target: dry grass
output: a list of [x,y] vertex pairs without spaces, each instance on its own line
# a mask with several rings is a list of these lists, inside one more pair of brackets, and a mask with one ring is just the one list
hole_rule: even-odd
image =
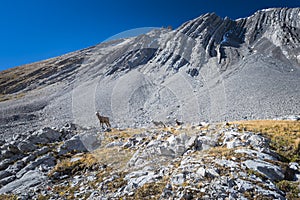
[[271,140],[270,146],[274,150],[280,155],[282,156],[283,161],[291,161],[300,162],[300,121],[295,121],[281,120],[283,121],[275,120],[256,120],[254,121],[245,121],[233,122],[233,123],[239,124],[239,128],[242,132],[244,130],[248,131],[259,132],[261,133]]
[[123,149],[119,147],[113,147],[111,148],[105,148],[99,149],[93,152],[93,155],[94,157],[97,161],[98,162],[104,165],[106,165],[113,168],[114,169],[121,169],[125,167],[128,161],[129,161],[133,154],[133,152],[129,150]]
[[51,177],[55,172],[57,172],[61,174],[76,174],[79,170],[80,172],[83,170],[89,169],[94,166],[98,164],[98,161],[92,154],[88,153],[89,154],[84,154],[79,160],[75,161],[71,161],[71,159],[69,158],[63,160],[57,163],[55,167],[50,171],[48,175]]
[[229,149],[225,146],[220,146],[212,148],[211,148],[206,151],[206,153],[210,156],[218,158],[224,157],[228,158],[226,157],[231,157],[234,153],[233,149]]
[[12,194],[0,194],[0,199],[3,200],[17,200],[18,199],[16,195]]
[[298,196],[298,195],[300,192],[299,184],[297,182],[293,182],[285,180],[278,182],[276,185],[278,188],[286,193],[286,198],[289,199],[294,199],[292,200],[300,199]]
[[153,182],[151,183],[147,183],[145,184],[141,187],[137,189],[133,197],[129,198],[130,199],[159,199],[161,194],[162,194],[163,189],[165,188],[166,182]]

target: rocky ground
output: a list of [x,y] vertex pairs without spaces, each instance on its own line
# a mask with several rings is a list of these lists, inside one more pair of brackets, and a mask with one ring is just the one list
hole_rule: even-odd
[[[28,199],[171,199],[299,199],[300,132],[299,128],[300,70],[300,8],[278,8],[258,11],[249,17],[235,20],[220,17],[213,13],[209,13],[187,22],[175,30],[159,29],[134,37],[105,42],[95,46],[50,59],[6,70],[0,72],[0,199],[15,198]],[[99,129],[95,111],[110,118],[112,129]],[[253,120],[274,119],[270,120],[221,123],[236,120]],[[176,127],[175,119],[185,123]]]
[[[0,184],[0,198],[37,199],[164,199],[295,199],[300,198],[300,149],[299,141],[300,127],[299,121],[272,120],[267,122],[246,122],[218,124],[209,124],[173,126],[163,128],[157,127],[145,129],[109,129],[83,128],[73,124],[68,124],[60,128],[46,127],[30,134],[16,134],[11,140],[1,141]],[[299,119],[296,115],[292,119]],[[280,141],[275,139],[280,136]]]

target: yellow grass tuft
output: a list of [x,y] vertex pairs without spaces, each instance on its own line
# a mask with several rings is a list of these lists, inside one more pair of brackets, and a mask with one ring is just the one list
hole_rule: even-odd
[[68,158],[64,159],[57,163],[55,167],[50,171],[48,175],[51,176],[56,172],[62,173],[65,174],[74,174],[77,172],[82,170],[91,168],[93,166],[98,164],[98,160],[90,153],[86,153],[88,154],[83,154],[83,155],[80,159],[75,161],[71,161],[71,158]]
[[124,168],[132,156],[134,152],[118,147],[114,147],[110,148],[105,148],[97,149],[97,150],[93,152],[93,157],[100,163],[106,165],[115,169],[120,169]]
[[17,200],[18,199],[16,195],[12,194],[0,194],[0,199],[3,200]]
[[246,130],[247,131],[260,132],[272,141],[270,145],[273,150],[277,151],[278,154],[282,156],[283,160],[287,161],[291,161],[300,162],[300,121],[276,120],[255,120],[253,121],[244,121],[234,122],[230,124],[239,124],[240,131]]

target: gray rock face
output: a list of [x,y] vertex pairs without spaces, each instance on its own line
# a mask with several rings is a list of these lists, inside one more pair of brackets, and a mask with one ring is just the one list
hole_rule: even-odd
[[252,169],[261,173],[268,177],[269,179],[274,180],[281,180],[284,178],[284,174],[282,170],[279,166],[276,166],[270,163],[265,162],[260,160],[248,160],[243,163],[250,169]]
[[55,165],[56,161],[57,160],[53,157],[52,152],[41,157],[30,163],[16,174],[18,178],[20,178],[26,173],[31,170],[33,170],[37,168],[37,167],[42,165],[48,167],[53,167]]
[[79,135],[77,135],[66,141],[58,148],[58,154],[61,155],[71,152],[86,152],[88,151],[84,144],[83,143]]
[[28,171],[23,177],[12,182],[11,182],[0,189],[0,194],[12,192],[19,193],[23,191],[26,191],[26,189],[30,189],[29,188],[39,184],[45,180],[46,180],[46,177],[39,172],[37,171]]
[[46,127],[34,133],[26,139],[26,140],[32,144],[43,144],[52,143],[58,141],[59,141],[60,137],[61,137],[61,133],[48,127]]
[[33,143],[32,143],[29,141],[23,141],[19,143],[18,148],[21,152],[29,152],[33,151],[38,147]]
[[0,172],[0,179],[6,178],[7,177],[13,174],[7,171],[4,170]]

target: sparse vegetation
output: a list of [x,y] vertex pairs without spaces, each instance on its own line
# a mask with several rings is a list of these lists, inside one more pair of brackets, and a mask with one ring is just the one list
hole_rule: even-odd
[[300,121],[295,121],[263,120],[257,120],[255,121],[244,121],[236,122],[239,126],[240,131],[244,131],[242,130],[257,132],[261,133],[271,140],[270,147],[278,153],[282,157],[282,161],[291,162],[300,162]]
[[17,200],[17,195],[11,194],[0,194],[0,199],[3,200]]
[[89,169],[94,166],[98,164],[97,160],[92,154],[88,153],[89,154],[84,154],[79,160],[73,161],[72,162],[70,158],[67,158],[58,162],[56,166],[52,169],[48,175],[51,177],[56,172],[60,173],[62,175],[68,175],[72,174],[73,175],[80,171],[84,170]]
[[126,164],[134,153],[129,150],[124,149],[117,147],[113,147],[111,148],[103,148],[96,150],[93,154],[93,155],[97,161],[98,162],[105,165],[109,166],[115,169],[119,169],[125,166],[126,166]]
[[142,186],[143,187],[138,188],[134,195],[132,199],[159,199],[160,196],[164,188],[165,188],[166,182],[150,182],[152,183],[147,183]]
[[299,183],[295,182],[287,181],[288,180],[285,180],[278,182],[276,185],[278,188],[286,193],[286,198],[289,200],[291,200],[300,199],[300,197],[298,195],[300,192],[300,188]]

